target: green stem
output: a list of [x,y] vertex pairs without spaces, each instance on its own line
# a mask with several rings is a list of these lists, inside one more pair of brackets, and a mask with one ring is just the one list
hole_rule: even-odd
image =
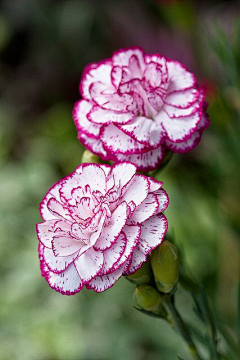
[[202,360],[188,330],[174,304],[173,298],[170,298],[165,300],[164,304],[166,307],[170,318],[169,319],[170,324],[172,325],[174,329],[178,331],[186,343],[188,351],[194,360]]

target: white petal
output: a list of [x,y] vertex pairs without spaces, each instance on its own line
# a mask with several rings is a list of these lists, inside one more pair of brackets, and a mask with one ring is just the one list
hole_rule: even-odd
[[168,79],[168,72],[167,63],[168,63],[166,58],[165,57],[158,54],[155,54],[151,55],[147,54],[146,56],[145,54],[145,62],[148,64],[153,62],[156,63],[161,66],[162,76],[162,81],[165,83],[167,83]]
[[122,255],[125,249],[126,245],[126,237],[122,232],[118,238],[116,242],[108,249],[104,251],[103,256],[104,254],[104,264],[102,269],[99,275],[101,276],[107,274],[111,272],[114,265],[118,262]]
[[210,124],[209,118],[207,113],[204,111],[202,115],[201,121],[200,121],[198,125],[197,130],[202,131],[206,129]]
[[124,264],[123,266],[112,273],[108,274],[109,275],[98,276],[86,284],[86,286],[88,289],[92,289],[96,292],[99,293],[104,291],[108,289],[113,286],[116,282],[121,276],[124,268]]
[[149,189],[149,183],[147,177],[143,175],[136,174],[127,188],[127,189],[122,198],[122,199],[128,203],[132,201],[134,202],[136,206],[139,206],[144,200],[147,197]]
[[49,269],[54,272],[59,273],[65,271],[67,268],[74,260],[77,256],[77,253],[74,254],[69,256],[60,256],[62,257],[56,256],[54,255],[53,250],[45,247],[43,253],[45,262]]
[[[176,106],[168,104],[164,104],[164,110],[170,118],[176,119],[174,118],[188,117],[192,116],[196,113],[202,114],[201,113],[203,108],[203,104],[205,96],[205,93],[201,90],[197,90],[197,93],[195,101],[191,104],[189,102],[188,106],[185,107],[183,106],[188,104],[186,102],[185,105],[183,100],[181,106]],[[195,89],[192,89],[188,90],[174,93],[174,98],[176,96],[180,103],[181,98],[177,97],[177,93],[183,94],[182,93],[193,91]],[[173,97],[173,94],[170,96]]]
[[102,158],[103,159],[107,159],[107,153],[103,147],[101,140],[94,139],[89,137],[82,133],[78,133],[78,138],[83,145],[90,151],[96,154]]
[[89,227],[90,230],[94,228],[93,227],[97,228],[97,230],[93,232],[90,238],[90,242],[89,245],[93,246],[95,245],[97,240],[99,239],[100,235],[103,231],[103,227],[106,217],[106,211],[104,210],[100,217],[98,216],[97,216],[93,218],[97,220],[97,224],[94,224],[93,222],[92,226]]
[[96,138],[99,136],[101,125],[96,124],[89,121],[87,117],[88,112],[89,113],[93,106],[89,101],[81,100],[75,104],[73,112],[73,118],[78,131],[78,132],[82,132],[87,135]]
[[136,173],[137,168],[136,167],[134,164],[130,163],[120,163],[118,164],[114,164],[111,169],[110,176],[112,175],[114,178],[115,186],[119,186],[122,188],[129,182]]
[[196,83],[196,79],[194,75],[186,69],[183,65],[176,61],[168,61],[167,64],[168,72],[169,76],[170,84],[168,88],[168,92],[187,89],[193,87]]
[[190,138],[184,141],[176,143],[169,140],[166,140],[166,147],[171,151],[177,153],[185,153],[194,149],[199,143],[201,139],[201,132],[199,131],[195,131],[191,136]]
[[[126,66],[128,67],[130,64],[131,71],[133,76],[135,75],[134,70],[136,71],[136,75],[140,75],[139,72],[138,65],[136,65],[136,59],[137,59],[140,69],[142,72],[145,67],[144,59],[144,55],[143,51],[139,48],[129,48],[131,49],[126,49],[120,50],[114,53],[112,59],[113,64],[121,67]],[[130,58],[132,62],[134,61],[133,65],[130,62]]]
[[[84,188],[87,186],[90,186],[92,192],[98,190],[96,191],[100,191],[104,195],[106,191],[106,176],[104,170],[97,164],[84,164],[81,168],[81,174],[80,178],[81,182],[81,187]],[[75,170],[78,172],[79,167]]]
[[69,211],[67,207],[62,205],[61,203],[54,198],[50,198],[47,203],[47,207],[50,213],[57,219],[61,218],[64,219],[72,221]]
[[116,240],[120,234],[126,222],[127,218],[127,203],[123,202],[113,211],[112,216],[109,224],[103,228],[102,234],[96,242],[94,246],[97,250],[105,250],[109,248]]
[[115,111],[104,109],[98,106],[96,106],[89,112],[88,117],[88,119],[92,122],[96,124],[105,124],[105,125],[113,123],[125,124],[131,121],[133,117],[133,114],[129,112],[122,112],[120,113]]
[[160,189],[162,187],[163,183],[163,182],[153,179],[149,177],[148,180],[150,184],[149,193],[150,191],[150,193]]
[[55,255],[56,256],[66,256],[71,255],[79,251],[83,245],[81,241],[75,239],[69,236],[55,236],[52,241],[52,248]]
[[36,225],[37,233],[38,238],[41,243],[46,247],[50,248],[51,250],[52,246],[51,241],[52,241],[54,236],[56,236],[55,231],[54,233],[55,225],[58,221],[55,220],[57,219],[52,219],[54,220],[49,220],[43,223],[40,223]]
[[146,150],[146,145],[144,145],[136,141],[122,131],[114,125],[112,124],[107,126],[102,130],[101,135],[101,139],[104,145],[104,148],[111,152],[116,153],[121,152],[119,153],[128,154],[137,153],[142,152],[145,148]]
[[118,161],[129,161],[133,163],[137,166],[138,170],[143,172],[147,172],[151,170],[155,170],[161,163],[164,157],[164,146],[160,146],[156,149],[147,151],[142,154],[134,154],[130,155],[120,154],[115,154],[116,157]]
[[107,178],[112,168],[110,165],[104,164],[99,164],[99,165],[104,172],[105,172],[106,178]]
[[[94,83],[92,88],[91,93],[95,103],[102,109],[109,110],[115,112],[128,112],[128,109],[130,109],[135,106],[134,105],[134,100],[132,96],[128,94],[120,94],[117,92],[107,93],[101,92],[99,88],[98,83]],[[90,114],[92,121],[96,121],[94,120],[97,115],[93,114],[93,118]],[[93,113],[97,110],[98,112],[99,107],[96,107],[93,112]],[[97,122],[99,121],[98,119]]]
[[181,91],[177,91],[170,94],[166,96],[165,102],[169,105],[174,106],[172,107],[186,108],[190,106],[198,100],[199,96],[200,93],[198,89],[194,88],[192,88],[187,90]]
[[130,265],[126,271],[125,271],[123,275],[128,275],[132,274],[138,270],[141,266],[147,259],[147,255],[143,254],[141,250],[140,250],[138,245],[137,245],[134,250],[132,256]]
[[122,76],[122,68],[119,66],[113,66],[111,73],[111,79],[112,83],[115,87],[117,89],[120,83]]
[[158,199],[155,193],[153,194],[148,194],[148,195],[145,200],[140,204],[142,205],[137,206],[133,214],[128,221],[128,224],[132,224],[141,223],[145,221],[155,214],[157,214],[159,205]]
[[118,262],[114,265],[113,269],[115,270],[124,264],[125,264],[131,255],[139,240],[141,229],[140,225],[126,225],[123,229],[123,231],[126,236],[126,246],[123,254]]
[[52,288],[61,293],[67,295],[72,295],[78,292],[82,289],[83,285],[74,265],[75,264],[71,264],[65,271],[59,274],[54,273],[50,271],[48,273],[46,277],[46,279],[51,288]]
[[50,198],[54,198],[58,201],[62,201],[60,199],[59,189],[61,188],[62,182],[64,180],[60,180],[60,181],[52,186],[45,195],[41,203],[40,204],[40,212],[43,219],[43,220],[47,220],[56,219],[56,216],[52,214],[49,210],[47,206],[47,204]]
[[83,283],[85,284],[91,280],[96,276],[98,275],[101,270],[103,266],[103,256],[102,252],[98,251],[96,251],[92,248],[91,248],[85,252],[74,261],[75,265],[80,277],[81,278]]
[[146,117],[140,116],[138,116],[132,121],[128,124],[119,126],[121,129],[137,141],[144,144],[155,147],[160,144],[163,138],[163,130],[159,124],[150,119]]
[[192,115],[192,116],[173,119],[170,118],[165,111],[161,111],[158,115],[156,119],[156,121],[158,121],[162,123],[162,125],[166,131],[169,140],[176,142],[186,140],[196,129],[198,122],[199,124],[200,118],[200,114],[197,112]]
[[67,178],[63,183],[62,187],[60,191],[62,196],[66,199],[72,199],[72,189],[79,187],[85,189],[86,185],[90,187],[91,191],[100,191],[104,195],[106,191],[106,177],[105,173],[99,165],[95,164],[85,164],[79,166],[74,173]]
[[106,61],[104,63],[96,64],[92,64],[86,67],[84,71],[80,86],[80,91],[82,95],[85,99],[91,100],[90,92],[89,92],[91,85],[92,84],[96,82],[101,82],[106,85],[106,89],[112,87],[111,80],[111,74],[112,66],[110,62]]
[[160,215],[156,215],[152,217],[146,221],[142,224],[141,225],[141,234],[140,239],[138,245],[139,249],[146,255],[147,255],[155,248],[159,245],[160,245],[166,233],[168,225],[166,217],[162,214]]
[[157,198],[159,205],[157,211],[157,213],[163,212],[168,206],[169,202],[169,198],[165,190],[164,189],[160,189],[160,190],[154,192],[154,194]]

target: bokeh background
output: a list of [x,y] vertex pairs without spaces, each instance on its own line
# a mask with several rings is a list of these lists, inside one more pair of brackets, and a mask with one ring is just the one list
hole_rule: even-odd
[[[231,343],[240,337],[240,329],[238,296],[240,265],[240,65],[240,5],[238,1],[132,0],[97,1],[25,0],[1,0],[0,5],[0,252],[0,360],[155,360],[190,359],[179,336],[166,324],[160,320],[146,316],[134,310],[132,297],[133,285],[121,278],[114,287],[101,294],[83,290],[80,294],[68,297],[54,292],[40,275],[35,224],[41,221],[37,206],[52,183],[74,170],[80,162],[83,149],[79,143],[71,115],[74,102],[79,99],[78,85],[84,66],[109,56],[120,47],[139,45],[147,52],[160,53],[180,61],[196,74],[200,84],[206,87],[211,124],[197,149],[186,155],[174,155],[170,163],[157,177],[163,181],[171,199],[167,214],[170,226],[169,235],[173,236],[182,254],[187,272],[204,285],[214,314]],[[180,285],[176,297],[177,305],[186,321],[203,332],[203,341],[199,340],[200,351],[205,354],[204,331],[192,308],[192,298]],[[239,359],[225,340],[219,333],[221,348],[226,360]]]

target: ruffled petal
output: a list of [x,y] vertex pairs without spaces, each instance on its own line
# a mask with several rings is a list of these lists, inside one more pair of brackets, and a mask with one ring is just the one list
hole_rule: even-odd
[[177,153],[185,153],[190,151],[194,149],[199,143],[201,139],[201,132],[199,131],[195,131],[191,136],[191,137],[184,141],[180,142],[173,142],[169,140],[166,140],[166,147],[171,151]]
[[74,254],[79,251],[82,248],[83,244],[82,242],[71,237],[67,236],[55,236],[52,241],[52,246],[53,252],[55,256],[68,256]]
[[43,220],[49,220],[56,219],[56,216],[51,213],[53,212],[50,212],[47,206],[47,204],[50,198],[54,198],[58,201],[61,201],[60,196],[59,190],[60,190],[62,184],[62,180],[60,180],[60,181],[53,185],[48,191],[45,195],[41,203],[39,209]]
[[164,147],[165,146],[160,146],[154,150],[150,150],[142,154],[134,154],[130,155],[120,154],[115,154],[117,160],[120,161],[129,161],[135,164],[137,167],[139,171],[146,172],[156,169],[160,165],[163,160],[165,152]]
[[155,248],[160,245],[166,233],[168,225],[166,217],[162,214],[160,215],[156,215],[152,217],[146,221],[142,224],[141,225],[141,234],[140,239],[138,245],[139,249],[141,250],[143,254],[147,255]]
[[165,102],[167,104],[177,108],[184,109],[189,107],[195,103],[199,98],[199,90],[196,88],[192,88],[190,89],[185,90],[181,91],[178,91],[171,93],[166,97]]
[[72,264],[78,255],[77,253],[67,256],[55,256],[52,249],[46,248],[44,248],[43,254],[45,262],[50,271],[57,273],[60,273],[66,270],[70,264]]
[[84,284],[85,284],[91,280],[99,274],[103,266],[103,262],[104,260],[102,252],[94,250],[95,249],[91,248],[85,252],[74,261],[78,273],[83,283]]
[[83,100],[81,100],[75,104],[73,112],[73,118],[78,132],[86,134],[86,135],[94,138],[98,138],[100,133],[101,125],[93,123],[88,120],[87,115],[91,110],[93,106],[91,102]]
[[176,61],[168,61],[167,64],[170,83],[169,87],[168,88],[168,93],[175,92],[173,91],[185,90],[194,87],[196,84],[196,79],[193,73],[189,72],[183,65]]
[[36,225],[37,235],[39,240],[44,246],[50,248],[51,250],[52,246],[51,241],[52,241],[54,236],[56,235],[54,231],[55,229],[56,219],[52,219],[42,223],[40,223]]
[[96,277],[92,280],[86,284],[86,286],[88,289],[92,289],[96,292],[99,293],[104,291],[112,287],[121,276],[123,272],[124,266],[123,264],[123,266],[111,273],[107,275],[99,276]]
[[143,175],[136,174],[127,188],[127,189],[122,198],[127,204],[133,201],[134,202],[136,206],[138,206],[144,201],[148,194],[149,188],[149,183],[147,177]]
[[131,47],[133,48],[125,49],[121,49],[113,54],[112,59],[113,64],[114,66],[127,67],[129,66],[131,71],[131,76],[136,77],[141,76],[143,70],[145,66],[144,55],[144,53],[142,49],[135,47]]
[[138,243],[141,232],[141,228],[140,225],[127,225],[123,228],[123,232],[126,237],[126,246],[122,255],[120,259],[113,267],[113,269],[114,271],[120,267],[124,264],[125,264],[127,260],[128,260],[137,244]]
[[83,98],[89,100],[91,100],[90,90],[91,84],[92,84],[98,81],[105,85],[107,89],[112,87],[111,78],[111,74],[112,66],[110,61],[106,61],[99,64],[91,64],[85,68],[83,74],[82,79],[80,85],[80,92]]
[[111,159],[104,148],[101,140],[97,139],[93,139],[89,137],[86,134],[80,133],[78,134],[78,138],[83,145],[90,151],[96,154],[101,157],[101,158],[106,160],[109,159],[109,160]]
[[196,130],[197,126],[201,119],[201,113],[196,112],[192,116],[173,119],[170,118],[165,111],[161,111],[158,116],[157,115],[156,121],[161,122],[166,132],[167,136],[167,138],[171,141],[176,142],[180,142],[185,140],[189,138],[194,131]]
[[72,218],[71,217],[68,209],[67,206],[64,206],[58,201],[54,198],[50,198],[47,203],[47,207],[50,213],[57,219],[63,219],[70,220],[71,222]]
[[132,122],[126,125],[120,125],[119,128],[124,132],[135,140],[150,147],[154,147],[154,148],[158,146],[163,142],[164,138],[164,133],[162,127],[157,123],[152,120],[142,116],[140,116],[135,118]]
[[137,168],[136,167],[134,164],[125,162],[125,163],[114,164],[111,169],[109,176],[109,177],[113,176],[114,180],[115,186],[120,186],[118,187],[123,188],[126,184],[130,183],[129,182],[133,177],[136,173]]
[[111,273],[114,266],[120,259],[124,252],[126,247],[126,243],[127,241],[126,236],[122,233],[121,233],[118,238],[116,242],[108,249],[104,251],[104,264],[99,276],[105,275]]
[[97,124],[106,125],[114,123],[121,124],[125,124],[130,122],[133,118],[133,114],[129,112],[127,112],[127,110],[123,112],[118,112],[110,110],[104,109],[98,106],[94,106],[90,111],[87,116],[87,117],[91,123]]
[[48,272],[47,273],[46,279],[50,287],[64,295],[72,295],[78,292],[82,289],[83,285],[83,284],[78,274],[74,265],[75,264],[71,264],[65,271],[58,274],[50,271]]
[[159,213],[165,211],[169,204],[169,198],[165,190],[164,189],[160,189],[156,191],[154,191],[154,195],[157,197],[158,203],[159,205],[157,209],[157,213]]
[[147,149],[147,146],[136,141],[129,136],[127,135],[114,125],[112,124],[103,128],[101,132],[101,140],[105,149],[113,153],[118,153],[127,154],[129,155],[133,153],[140,153],[146,149]]
[[106,191],[106,177],[105,173],[102,169],[98,164],[83,164],[78,167],[74,173],[69,176],[62,182],[62,186],[60,192],[63,197],[68,200],[72,198],[72,190],[75,188],[80,187],[84,189],[87,187],[91,187],[91,191],[99,191],[104,195]]
[[135,224],[139,223],[140,224],[159,212],[158,210],[159,206],[158,198],[159,197],[154,194],[149,194],[146,198],[140,205],[136,207],[133,214],[130,218],[127,223],[130,224]]
[[126,222],[127,218],[127,206],[126,202],[122,202],[114,211],[110,220],[109,224],[103,228],[101,235],[96,242],[94,246],[95,249],[100,250],[102,251],[107,249],[113,245],[116,241],[120,234]]
[[123,275],[129,275],[134,273],[141,267],[143,263],[147,261],[147,255],[146,255],[140,250],[139,245],[137,245],[134,250],[132,254],[130,265],[129,265],[127,270],[125,271],[124,271]]
[[163,183],[163,182],[153,179],[149,177],[148,180],[150,185],[149,192],[150,193],[158,190],[162,187]]

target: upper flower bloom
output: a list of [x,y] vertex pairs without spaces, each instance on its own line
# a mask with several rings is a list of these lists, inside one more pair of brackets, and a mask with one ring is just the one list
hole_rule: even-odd
[[202,132],[208,125],[208,120],[205,114],[204,91],[197,84],[195,76],[186,69],[182,64],[159,55],[147,55],[139,48],[122,49],[114,54],[111,58],[99,63],[89,65],[85,70],[80,85],[80,92],[83,99],[76,103],[73,113],[73,117],[78,131],[79,140],[90,150],[104,159],[116,161],[130,161],[136,164],[139,170],[144,171],[153,170],[162,162],[166,148],[174,152],[184,153],[191,150],[199,143]]
[[48,191],[40,205],[40,211],[44,222],[37,225],[37,232],[39,240],[39,254],[42,274],[52,288],[61,293],[70,295],[80,291],[84,285],[88,288],[98,292],[102,292],[110,287],[123,275],[130,275],[140,268],[143,262],[147,261],[147,255],[162,242],[167,229],[167,218],[161,213],[168,207],[168,196],[162,188],[162,183],[142,175],[136,174],[136,166],[130,163],[122,163],[112,166],[93,164],[82,164],[73,173],[57,183]]

